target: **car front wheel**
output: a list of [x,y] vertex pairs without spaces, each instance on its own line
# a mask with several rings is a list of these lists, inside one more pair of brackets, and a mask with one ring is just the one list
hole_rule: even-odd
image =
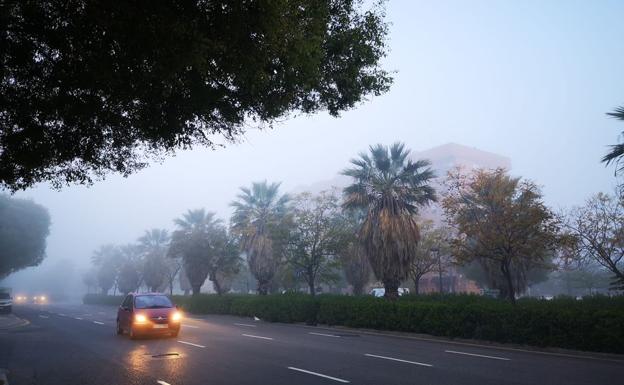
[[122,330],[120,322],[121,321],[117,320],[116,325],[116,334],[118,335],[122,335],[123,333],[123,328]]
[[136,332],[132,326],[131,326],[129,330],[129,335],[130,339],[136,339],[138,336],[137,332]]

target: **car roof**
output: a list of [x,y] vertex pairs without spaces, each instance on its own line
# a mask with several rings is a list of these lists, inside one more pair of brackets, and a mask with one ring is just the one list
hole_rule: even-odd
[[152,292],[148,293],[128,293],[134,296],[167,296],[167,295],[163,293]]

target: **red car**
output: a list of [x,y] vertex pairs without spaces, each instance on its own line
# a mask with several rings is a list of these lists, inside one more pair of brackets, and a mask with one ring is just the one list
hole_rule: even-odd
[[158,293],[130,293],[125,298],[118,310],[117,317],[117,334],[128,333],[132,339],[142,335],[153,334],[177,336],[179,332],[182,314],[166,295]]

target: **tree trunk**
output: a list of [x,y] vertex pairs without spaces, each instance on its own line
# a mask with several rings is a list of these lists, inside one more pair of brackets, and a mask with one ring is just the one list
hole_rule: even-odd
[[316,292],[315,284],[314,280],[310,280],[308,284],[309,284],[309,291],[312,296],[315,296]]
[[192,295],[194,296],[200,294],[201,283],[200,285],[192,284]]
[[363,294],[364,287],[362,286],[365,286],[359,283],[354,283],[353,286],[353,295],[359,296]]
[[259,295],[267,295],[269,288],[270,281],[258,281],[258,284],[257,291]]
[[420,275],[414,278],[414,293],[415,295],[419,295],[419,284],[421,276]]
[[394,300],[398,299],[399,295],[398,290],[400,283],[401,282],[397,279],[391,278],[383,281],[385,290],[384,297],[390,300]]
[[509,267],[507,263],[503,262],[501,266],[501,272],[502,272],[507,284],[507,297],[513,305],[516,303],[515,292],[513,285],[513,281]]
[[184,296],[188,296],[190,294],[190,290],[188,289],[184,289]]
[[217,278],[215,277],[213,281],[212,280],[213,284],[215,290],[218,295],[222,295],[223,293],[223,291],[219,282]]

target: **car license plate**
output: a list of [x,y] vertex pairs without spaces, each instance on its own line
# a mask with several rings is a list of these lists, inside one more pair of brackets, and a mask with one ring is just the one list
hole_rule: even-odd
[[159,329],[162,328],[168,328],[168,325],[166,324],[157,324],[153,325],[153,328]]

